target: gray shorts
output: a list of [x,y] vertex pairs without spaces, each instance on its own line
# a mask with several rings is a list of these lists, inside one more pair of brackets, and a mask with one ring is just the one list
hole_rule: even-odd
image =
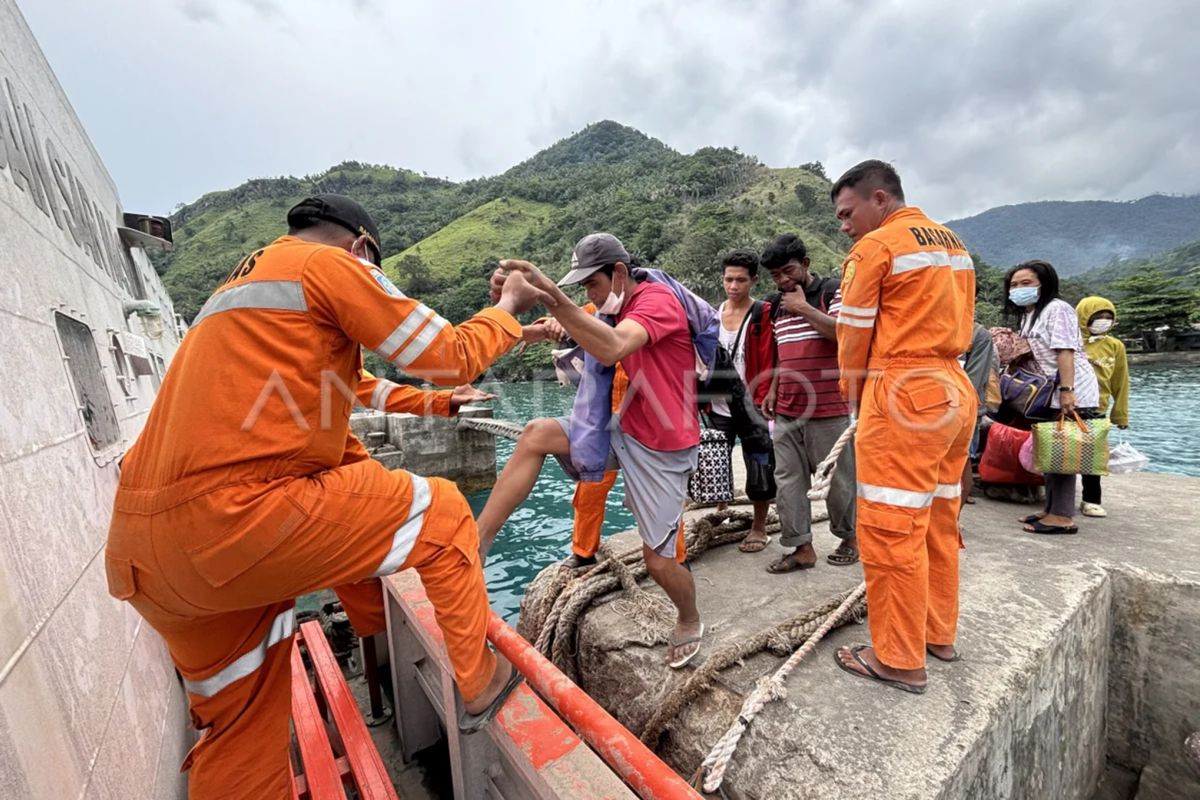
[[[660,556],[675,558],[680,521],[687,496],[688,482],[697,465],[698,447],[672,451],[659,451],[647,447],[622,431],[617,424],[610,430],[610,451],[606,470],[621,469],[625,478],[624,506],[634,515],[642,541]],[[565,473],[578,482],[580,476],[568,457],[556,456]],[[557,421],[566,435],[570,436],[570,417],[558,417]]]

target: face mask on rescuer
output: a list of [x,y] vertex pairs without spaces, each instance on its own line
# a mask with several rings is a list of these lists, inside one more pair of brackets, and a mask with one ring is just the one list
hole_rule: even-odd
[[1040,287],[1034,286],[1015,287],[1009,291],[1009,299],[1016,305],[1020,307],[1025,307],[1033,304],[1037,301]]
[[1092,334],[1098,335],[1102,335],[1106,333],[1112,328],[1114,321],[1109,319],[1102,319],[1094,321],[1090,324],[1089,329]]

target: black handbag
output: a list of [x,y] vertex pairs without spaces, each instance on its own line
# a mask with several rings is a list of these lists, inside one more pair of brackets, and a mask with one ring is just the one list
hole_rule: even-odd
[[690,477],[688,493],[694,502],[703,504],[714,503],[728,503],[733,501],[733,480],[731,462],[731,447],[729,439],[725,433],[716,429],[706,427],[701,429],[697,463],[697,468]]

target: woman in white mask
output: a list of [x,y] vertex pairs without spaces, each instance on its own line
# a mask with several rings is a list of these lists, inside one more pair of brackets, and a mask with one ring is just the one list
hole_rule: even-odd
[[[1047,261],[1033,260],[1013,267],[1005,274],[1006,311],[1020,319],[1019,332],[1028,342],[1039,371],[1046,377],[1058,379],[1051,407],[1068,412],[1077,411],[1082,416],[1096,415],[1099,404],[1099,388],[1095,373],[1087,359],[1074,307],[1058,297],[1059,281],[1056,271]],[[1042,512],[1021,518],[1026,531],[1042,534],[1073,534],[1079,532],[1074,523],[1076,475],[1045,473],[1046,506]]]
[[[1110,415],[1113,425],[1124,430],[1129,425],[1128,406],[1130,389],[1128,363],[1125,345],[1111,332],[1116,320],[1116,309],[1112,302],[1102,297],[1085,297],[1076,307],[1077,318],[1086,346],[1087,357],[1097,377],[1099,388],[1099,411]],[[1083,475],[1082,480],[1082,499],[1080,510],[1083,515],[1091,517],[1103,517],[1107,515],[1102,505],[1101,476]]]

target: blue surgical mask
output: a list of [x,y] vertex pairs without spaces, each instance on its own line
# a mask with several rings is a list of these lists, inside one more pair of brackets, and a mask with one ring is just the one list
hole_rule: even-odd
[[1019,307],[1026,307],[1032,305],[1037,301],[1039,294],[1039,287],[1035,286],[1025,286],[1010,289],[1009,294],[1009,298],[1012,303]]

